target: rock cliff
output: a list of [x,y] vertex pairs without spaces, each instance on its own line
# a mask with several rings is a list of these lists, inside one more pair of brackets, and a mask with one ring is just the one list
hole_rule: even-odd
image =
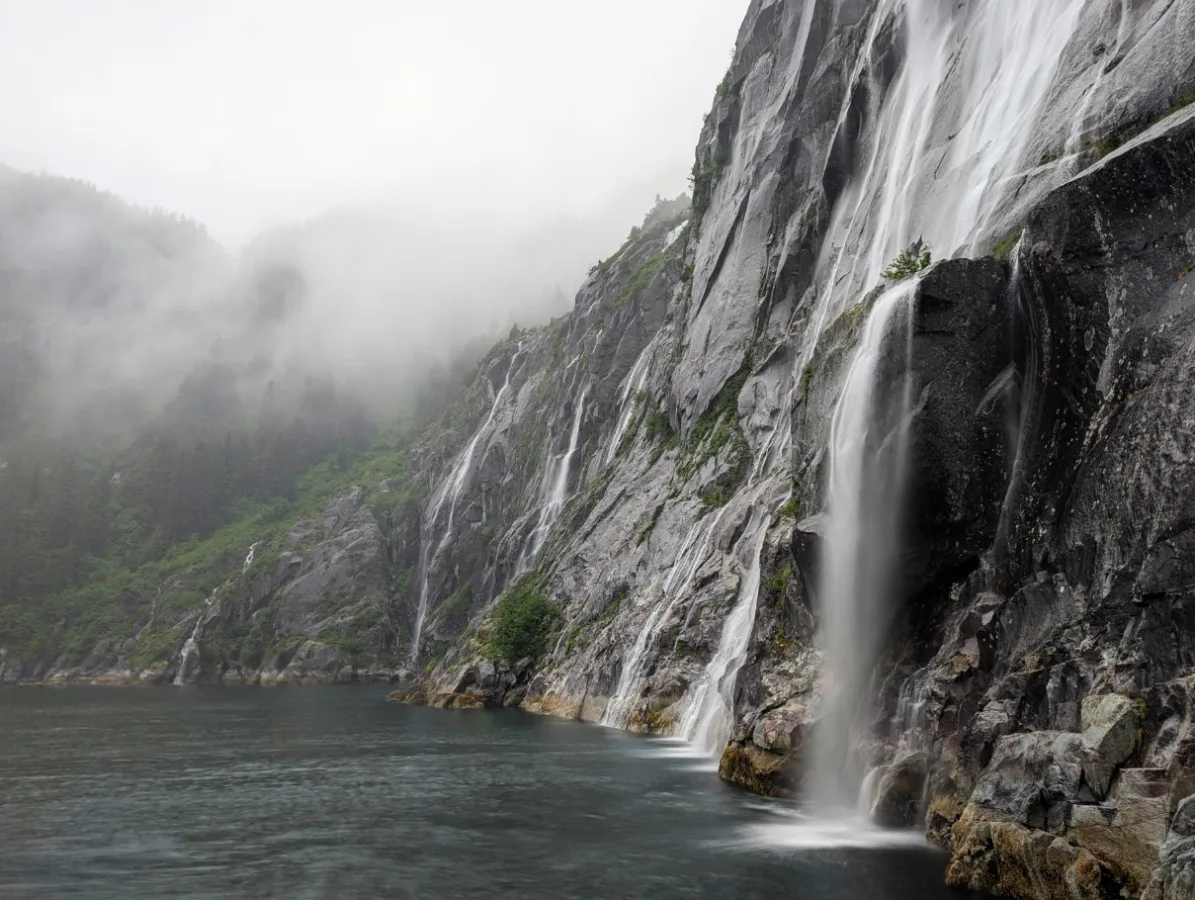
[[[1195,6],[1163,0],[991,0],[961,5],[928,0],[753,0],[697,146],[691,203],[660,204],[615,255],[595,266],[568,316],[496,346],[449,412],[409,450],[406,468],[425,488],[421,505],[384,521],[373,511],[384,488],[370,485],[332,504],[321,522],[300,523],[261,575],[250,565],[202,608],[171,620],[170,659],[139,668],[122,647],[97,647],[90,668],[145,678],[221,677],[264,681],[418,677],[402,698],[444,706],[506,705],[691,739],[720,756],[722,777],[769,796],[810,796],[830,745],[845,748],[832,777],[860,789],[879,824],[918,827],[952,854],[948,881],[1010,897],[1193,897],[1191,810],[1195,722],[1195,596],[1192,592],[1195,412]],[[273,656],[187,662],[183,639],[248,627],[267,620]],[[843,597],[842,572],[887,576],[866,620]],[[374,662],[351,663],[336,635],[366,622]],[[853,676],[829,650],[828,631],[854,621]],[[857,456],[862,476],[837,488],[859,494],[853,529],[833,479]],[[532,635],[519,659],[494,651],[502,629]],[[8,660],[0,676],[31,677]]]
[[[906,373],[891,346],[881,352],[872,377],[911,385],[907,473],[882,633],[869,651],[866,701],[851,725],[850,772],[883,825],[918,825],[953,854],[949,881],[1010,896],[1187,896],[1181,804],[1192,790],[1185,750],[1191,670],[1184,535],[1190,497],[1186,362],[1195,259],[1193,10],[1170,3],[991,4],[754,2],[697,147],[692,219],[659,272],[661,292],[650,319],[597,316],[630,266],[594,273],[564,333],[570,362],[554,400],[539,387],[507,393],[501,428],[482,433],[451,504],[475,511],[445,539],[443,509],[423,524],[447,548],[427,564],[440,599],[467,573],[453,547],[494,528],[481,602],[461,636],[420,648],[434,662],[419,700],[500,703],[692,739],[722,755],[722,776],[767,795],[807,793],[819,731],[828,729],[822,633],[836,595],[823,570],[837,534],[828,515],[833,431],[871,312],[895,289],[884,268],[919,242],[938,260],[912,278]],[[552,643],[540,659],[486,669],[495,587],[530,580],[561,612]],[[561,460],[568,460],[569,499],[542,546],[528,539]],[[546,460],[529,476],[510,463],[509,447],[531,428],[547,428]],[[490,493],[522,499],[491,525]],[[531,385],[542,354],[529,350],[520,361]],[[566,454],[568,425],[579,415],[580,444]]]

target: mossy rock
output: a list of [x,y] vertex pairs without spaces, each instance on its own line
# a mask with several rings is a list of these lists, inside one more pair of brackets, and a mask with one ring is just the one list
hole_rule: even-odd
[[744,744],[732,744],[726,747],[719,764],[719,776],[724,780],[763,796],[774,797],[791,797],[797,792],[798,781],[791,759],[785,755],[769,751],[748,743]]
[[389,693],[386,698],[386,702],[420,706],[424,706],[428,705],[428,697],[425,691],[418,689],[411,690],[396,690]]

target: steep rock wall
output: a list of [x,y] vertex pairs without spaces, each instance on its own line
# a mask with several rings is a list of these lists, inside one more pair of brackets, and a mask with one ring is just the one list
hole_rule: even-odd
[[[894,824],[925,822],[932,838],[955,850],[951,881],[1029,897],[1053,878],[1094,896],[1146,888],[1186,781],[1182,752],[1190,662],[1185,614],[1185,337],[1192,245],[1187,179],[1195,164],[1189,144],[1193,11],[1177,3],[1078,2],[1008,11],[990,4],[760,2],[752,5],[697,149],[694,224],[679,288],[654,339],[641,413],[612,457],[587,449],[575,498],[534,565],[535,584],[563,611],[555,642],[542,659],[479,684],[489,616],[484,610],[429,674],[437,690],[694,739],[724,753],[723,776],[767,794],[800,792],[808,743],[819,716],[818,581],[828,428],[846,366],[885,265],[918,237],[945,258],[918,285],[913,356],[918,390],[907,545],[892,599],[898,610],[874,672],[872,710],[858,735],[857,774],[877,768],[876,815]],[[1130,753],[1109,749],[1082,710],[1104,695],[1124,696],[1141,728]],[[909,73],[931,49],[928,82]],[[609,421],[581,425],[610,435]],[[1050,782],[1060,765],[1072,781]]]
[[[380,644],[403,656],[373,674],[397,678],[402,665],[420,676],[412,700],[464,707],[499,703],[691,739],[722,756],[722,776],[767,795],[800,795],[824,705],[821,642],[828,436],[861,332],[884,292],[884,267],[920,239],[938,262],[916,276],[909,358],[915,392],[904,542],[866,705],[848,764],[884,825],[918,825],[953,854],[949,881],[1010,896],[1184,896],[1190,882],[1191,685],[1189,422],[1195,131],[1195,8],[1166,0],[944,3],[932,0],[754,0],[697,146],[692,212],[666,203],[589,277],[568,317],[497,346],[453,407],[410,453],[409,467],[427,488],[420,509],[385,522],[370,509],[375,488],[295,530],[294,546],[257,582],[237,575],[200,620],[217,633],[266,611],[277,632],[303,632],[269,662],[203,668],[255,679],[342,677],[334,624],[349,613],[375,617]],[[526,589],[556,610],[542,653],[527,659],[493,659],[490,641],[504,597]],[[171,622],[174,654],[197,620]],[[171,666],[148,667],[152,678],[174,677]]]

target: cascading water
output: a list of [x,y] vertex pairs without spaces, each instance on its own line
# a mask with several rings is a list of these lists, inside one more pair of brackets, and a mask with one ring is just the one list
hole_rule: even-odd
[[[522,353],[523,342],[519,341],[507,369],[503,384],[495,396],[488,415],[439,487],[434,491],[425,516],[419,563],[421,586],[412,640],[408,654],[408,664],[414,664],[417,658],[430,600],[430,569],[452,540],[455,510],[471,469],[474,455],[482,438],[489,435],[496,415],[509,389],[512,377]],[[446,503],[448,507],[448,520],[438,541],[434,539],[437,525]]]
[[610,463],[614,458],[635,411],[638,393],[644,388],[649,373],[655,340],[653,339],[643,350],[626,379],[620,397],[619,415],[616,427],[607,449],[606,464]]
[[[993,544],[997,556],[1007,552],[1012,513],[1022,484],[1025,465],[1025,440],[1038,388],[1039,356],[1040,339],[1037,320],[1031,304],[1025,297],[1021,274],[1022,239],[1017,242],[1010,255],[1012,266],[1007,298],[1009,308],[1010,346],[1023,357],[1010,365],[1014,376],[1006,393],[1016,390],[1015,402],[1006,402],[1006,444],[1011,465],[1007,475],[1007,487]],[[1002,557],[989,560],[999,572],[1003,573],[1005,561]]]
[[572,461],[577,449],[588,387],[582,389],[575,406],[569,444],[566,451],[558,460],[550,494],[541,510],[537,524],[531,536],[531,548],[528,559],[534,558],[538,553],[566,502]]
[[180,652],[178,666],[173,682],[174,687],[185,685],[190,674],[191,660],[197,658],[200,652],[198,642],[203,621],[202,616],[199,616],[191,633],[185,642]]
[[[904,16],[904,63],[886,92],[873,127],[863,132],[868,152],[859,175],[837,201],[817,271],[818,295],[797,360],[797,372],[810,364],[826,326],[882,279],[880,274],[902,249],[923,238],[937,257],[975,254],[1016,195],[1041,106],[1085,0],[983,0],[963,6],[931,0],[886,0],[878,10],[854,74],[864,80],[884,24],[894,15]],[[831,421],[819,604],[824,664],[821,719],[815,730],[810,786],[812,798],[823,811],[856,809],[862,768],[854,758],[852,735],[867,697],[871,672],[898,595],[898,563],[912,406],[911,331],[917,282],[910,280],[889,289],[874,303],[843,384]],[[843,126],[851,112],[845,104],[838,123]]]
[[643,686],[643,672],[647,648],[654,643],[659,629],[682,598],[698,569],[708,556],[708,542],[728,508],[724,507],[705,524],[698,522],[692,526],[683,541],[663,586],[660,596],[653,599],[652,609],[640,630],[630,652],[623,661],[618,685],[603,714],[601,724],[621,728],[626,727],[634,700],[639,696]]
[[251,567],[254,561],[256,548],[258,547],[260,542],[255,542],[250,547],[243,563],[242,570],[242,574],[247,573]]
[[822,691],[823,717],[814,731],[813,790],[821,804],[847,807],[856,795],[854,773],[842,769],[852,757],[850,735],[863,702],[875,656],[888,625],[900,544],[901,516],[908,464],[908,439],[913,408],[913,380],[911,368],[912,326],[917,281],[910,280],[887,291],[878,301],[865,326],[831,422],[827,503],[823,527],[824,550],[819,597],[821,640],[827,665]]
[[[819,295],[797,359],[797,374],[807,366],[827,325],[880,281],[880,274],[899,252],[922,238],[937,258],[974,254],[988,238],[994,218],[1021,189],[1027,147],[1037,128],[1040,109],[1086,0],[980,0],[962,7],[937,0],[884,0],[877,11],[854,73],[855,82],[864,82],[885,23],[895,16],[905,17],[905,62],[885,96],[876,123],[867,135],[868,153],[864,170],[836,202],[818,266]],[[852,110],[848,102],[840,110],[838,128],[845,131]]]
[[772,518],[768,507],[757,503],[752,510],[750,524],[739,545],[746,547],[748,557],[734,605],[724,622],[717,650],[707,665],[703,676],[687,697],[678,722],[678,734],[708,754],[719,754],[729,739],[734,717],[734,693],[738,674],[746,657],[755,620],[760,582],[762,548]]

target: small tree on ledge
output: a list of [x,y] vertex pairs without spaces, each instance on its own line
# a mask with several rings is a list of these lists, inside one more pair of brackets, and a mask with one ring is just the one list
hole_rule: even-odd
[[929,267],[932,261],[931,250],[919,239],[907,249],[902,251],[882,274],[883,279],[897,281],[906,279],[915,275]]

